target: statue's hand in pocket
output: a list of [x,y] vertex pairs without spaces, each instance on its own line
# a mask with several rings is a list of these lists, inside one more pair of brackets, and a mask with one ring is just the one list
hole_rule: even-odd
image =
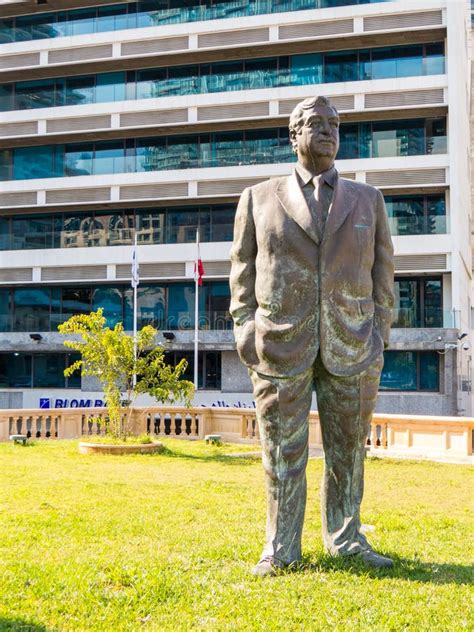
[[234,330],[234,334],[236,342],[236,347],[242,362],[248,366],[255,366],[259,362],[255,346],[255,320],[248,320],[244,325],[236,327]]

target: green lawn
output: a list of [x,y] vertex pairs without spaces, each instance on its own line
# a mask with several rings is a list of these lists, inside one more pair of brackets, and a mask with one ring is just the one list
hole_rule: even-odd
[[[363,522],[376,527],[368,536],[376,549],[395,558],[394,570],[367,570],[356,562],[330,559],[322,550],[318,498],[323,461],[311,460],[308,467],[309,496],[304,535],[304,560],[300,572],[287,572],[273,578],[253,578],[248,571],[258,558],[264,538],[265,504],[262,465],[256,460],[224,457],[230,446],[217,447],[198,442],[167,440],[165,454],[149,456],[79,456],[76,442],[37,443],[26,447],[0,443],[0,630],[94,631],[143,630],[453,630],[474,629],[473,611],[472,532],[473,470],[469,466],[382,460],[367,461]],[[231,449],[241,452],[247,448],[236,446]]]

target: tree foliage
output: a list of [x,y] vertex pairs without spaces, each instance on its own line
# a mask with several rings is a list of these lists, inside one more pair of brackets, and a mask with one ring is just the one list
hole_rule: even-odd
[[[108,430],[114,437],[125,438],[129,432],[129,424],[134,402],[138,394],[148,394],[161,403],[172,403],[183,400],[186,405],[190,405],[194,390],[194,384],[181,378],[188,364],[184,358],[175,368],[166,363],[163,346],[155,345],[157,330],[151,326],[144,326],[137,334],[137,359],[135,363],[133,338],[125,332],[122,323],[117,323],[114,328],[107,327],[102,307],[95,312],[75,315],[58,327],[59,332],[64,335],[73,334],[74,338],[65,340],[63,345],[80,353],[81,358],[69,366],[63,373],[67,376],[80,369],[83,376],[93,376],[99,380],[104,391],[104,396],[108,411],[109,424]],[[127,400],[122,402],[122,395],[125,391]],[[133,384],[135,372],[137,376],[136,385]]]

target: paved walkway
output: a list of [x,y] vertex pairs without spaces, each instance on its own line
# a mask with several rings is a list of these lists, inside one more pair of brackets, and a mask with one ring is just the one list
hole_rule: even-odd
[[[470,465],[474,465],[474,456],[456,457],[452,456],[436,455],[429,456],[415,453],[408,454],[398,452],[394,450],[376,448],[368,451],[366,456],[377,458],[387,458],[403,460],[429,461],[433,462],[457,464]],[[261,451],[253,452],[229,453],[224,456],[238,458],[244,458],[261,459]],[[322,448],[309,447],[309,458],[323,458],[324,454]]]

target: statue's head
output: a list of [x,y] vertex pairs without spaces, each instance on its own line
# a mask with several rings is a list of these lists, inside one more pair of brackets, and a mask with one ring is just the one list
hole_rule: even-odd
[[339,126],[340,120],[336,108],[332,106],[329,99],[323,96],[306,98],[295,107],[290,116],[289,123],[290,142],[299,159],[307,162],[334,161],[336,155],[339,148]]

